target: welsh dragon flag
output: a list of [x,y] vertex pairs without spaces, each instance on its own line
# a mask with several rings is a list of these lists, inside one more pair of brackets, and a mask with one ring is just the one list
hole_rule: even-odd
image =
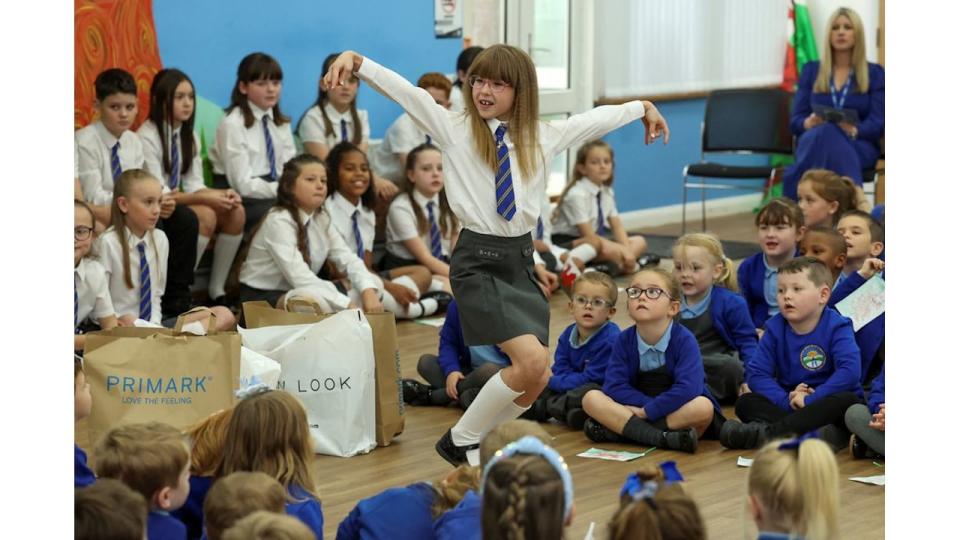
[[[817,48],[806,0],[791,0],[787,22],[787,44],[784,64],[782,88],[790,92],[795,92],[799,75],[806,63],[813,60],[818,60]],[[766,186],[761,206],[769,200],[782,194],[782,177],[778,174],[776,178]],[[793,162],[792,156],[784,155],[775,155],[771,159],[772,166],[783,167]]]

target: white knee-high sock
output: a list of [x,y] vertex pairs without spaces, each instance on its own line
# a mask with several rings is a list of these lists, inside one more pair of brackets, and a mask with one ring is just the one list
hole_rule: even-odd
[[205,252],[208,245],[210,241],[210,237],[198,235],[197,240],[197,252],[196,256],[195,269]]
[[413,319],[430,315],[436,312],[439,307],[435,299],[428,299],[412,302],[405,308],[388,292],[384,290],[383,295],[381,300],[385,310],[392,312],[397,318],[406,319]]
[[408,276],[401,276],[391,280],[392,282],[403,286],[408,289],[412,291],[417,298],[419,298],[420,294],[419,288],[413,279]]
[[584,263],[587,263],[597,256],[597,251],[590,243],[584,243],[570,250],[568,253],[567,263],[571,265],[571,258],[575,257]]
[[242,234],[232,235],[222,233],[217,236],[217,241],[214,248],[213,260],[208,288],[208,293],[211,299],[216,299],[225,294],[225,283],[228,277],[231,267],[242,242]]
[[445,286],[443,282],[435,278],[433,278],[427,292],[441,291],[445,290]]
[[[509,404],[514,406],[513,401],[524,394],[521,392],[517,392],[506,385],[502,378],[502,372],[498,372],[486,382],[470,406],[457,423],[451,430],[452,438],[455,445],[464,446],[478,444],[482,436],[491,429],[496,426],[495,422],[500,418],[500,414]],[[518,415],[523,412],[523,408]]]
[[524,407],[517,405],[514,401],[510,401],[493,417],[489,426],[481,435],[480,440],[486,435],[486,433],[494,429],[501,424],[505,422],[519,418],[522,414],[530,408],[530,406]]

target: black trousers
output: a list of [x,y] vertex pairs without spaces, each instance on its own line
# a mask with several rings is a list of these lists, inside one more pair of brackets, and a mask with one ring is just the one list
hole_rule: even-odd
[[[446,405],[453,400],[446,393],[446,379],[440,366],[436,355],[424,354],[419,359],[417,369],[418,373],[424,378],[433,389],[431,393],[431,405]],[[505,367],[492,363],[485,363],[477,368],[465,373],[465,377],[457,383],[457,389],[458,395],[462,395],[465,390],[472,389],[481,389],[486,382],[501,369]]]
[[752,392],[742,395],[737,401],[735,407],[736,415],[744,422],[758,421],[769,424],[771,429],[770,435],[774,437],[804,434],[830,424],[845,430],[844,416],[847,408],[860,401],[853,392],[842,392],[825,397],[798,410],[787,412],[759,393]]
[[161,302],[162,313],[164,318],[177,316],[191,307],[190,291],[194,278],[194,268],[196,263],[199,226],[196,214],[185,205],[177,205],[174,211],[168,218],[160,220],[158,226],[167,236],[169,243],[169,251],[167,263],[167,275],[164,292]]
[[565,423],[568,412],[575,409],[582,408],[582,401],[585,394],[591,390],[602,390],[601,386],[594,383],[588,383],[565,392],[556,392],[546,387],[529,410],[526,417],[533,420],[542,422],[552,418]]

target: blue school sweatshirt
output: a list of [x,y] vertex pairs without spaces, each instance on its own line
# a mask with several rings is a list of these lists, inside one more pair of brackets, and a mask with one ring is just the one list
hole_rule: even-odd
[[757,347],[757,336],[747,303],[743,297],[723,287],[716,286],[711,290],[710,304],[711,316],[714,328],[728,346],[738,351],[740,362],[745,366],[756,353]]
[[639,368],[638,334],[635,325],[622,331],[614,344],[605,375],[603,391],[606,395],[618,403],[643,408],[650,421],[655,421],[672,413],[691,400],[701,395],[707,397],[718,411],[719,406],[704,384],[705,376],[702,357],[694,335],[680,324],[674,324],[665,354],[665,366],[673,378],[673,384],[669,389],[655,397],[651,397],[637,390],[638,381],[642,374]]
[[[746,301],[755,328],[763,328],[764,323],[770,318],[764,294],[764,278],[765,272],[764,255],[762,251],[743,260],[738,268],[737,277],[740,293]],[[795,252],[794,256],[798,256],[800,252]]]
[[549,379],[548,388],[555,392],[561,393],[569,391],[589,383],[603,384],[604,375],[612,346],[620,333],[620,328],[613,321],[608,321],[602,326],[583,344],[578,346],[571,344],[571,336],[576,328],[575,323],[566,328],[559,338],[552,367],[553,374]]
[[84,451],[79,446],[75,444],[75,488],[86,487],[95,483],[96,479],[95,475],[91,469],[87,466],[87,457]]
[[[885,312],[855,332],[855,338],[860,351],[861,366],[860,381],[863,385],[869,382],[865,380],[878,351],[883,342],[885,333]],[[831,294],[828,305],[834,309],[837,303],[843,300],[861,286],[867,282],[858,272],[853,272],[843,280]]]
[[433,538],[431,507],[434,500],[434,490],[428,483],[419,482],[405,487],[390,488],[359,502],[340,524],[336,536],[336,540],[391,540],[416,540]]
[[[445,378],[457,370],[466,375],[472,371],[470,350],[464,339],[456,301],[451,301],[447,308],[445,320],[440,332],[438,357],[438,361]],[[504,359],[509,365],[509,357],[501,352]]]
[[746,368],[746,379],[751,390],[764,396],[784,410],[792,412],[787,395],[801,383],[806,383],[816,391],[805,398],[805,404],[811,404],[827,396],[841,392],[853,392],[862,397],[862,391],[859,383],[860,371],[860,352],[856,344],[850,320],[830,309],[824,309],[817,325],[813,331],[804,335],[797,335],[780,313],[768,319],[756,356]]
[[147,540],[186,540],[187,537],[186,526],[177,519],[166,512],[151,510],[148,515],[147,526]]
[[879,406],[885,403],[885,364],[881,369],[880,373],[876,376],[871,385],[868,400],[868,407],[871,413],[875,414],[879,412]]
[[203,504],[206,496],[214,481],[214,478],[210,476],[199,476],[191,475],[189,479],[190,488],[190,492],[187,499],[182,507],[171,513],[175,517],[181,521],[187,528],[187,536],[191,539],[200,539],[203,535]]
[[320,501],[314,498],[298,486],[291,486],[287,492],[298,502],[287,502],[285,506],[288,515],[298,518],[312,530],[319,540],[323,538],[323,515]]
[[460,503],[437,518],[433,525],[433,530],[436,540],[481,540],[482,536],[481,526],[482,504],[482,497],[475,491],[471,490],[466,493]]

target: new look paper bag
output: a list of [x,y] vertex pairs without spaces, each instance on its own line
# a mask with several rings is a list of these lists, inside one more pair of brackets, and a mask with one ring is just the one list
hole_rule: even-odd
[[121,424],[160,421],[181,429],[188,427],[217,411],[232,406],[240,372],[240,336],[233,332],[197,336],[160,328],[119,327],[109,331],[87,334],[84,356],[84,372],[90,385],[94,405],[87,423],[90,444],[95,444],[105,432]]
[[375,431],[373,339],[370,326],[359,310],[347,310],[310,324],[275,326],[239,330],[244,347],[277,361],[281,367],[278,388],[297,397],[306,410],[315,452],[345,457],[367,452],[376,446]]
[[[401,373],[400,369],[395,316],[391,313],[364,313],[372,331],[375,365],[376,390],[375,395],[376,425],[376,441],[379,446],[388,446],[396,436],[404,431],[404,412],[400,386]],[[243,304],[243,310],[246,328],[314,323],[333,315],[320,313],[315,305],[308,308],[306,303],[292,300],[287,304],[292,308],[313,310],[313,313],[294,312],[277,309],[262,301],[247,302]]]

